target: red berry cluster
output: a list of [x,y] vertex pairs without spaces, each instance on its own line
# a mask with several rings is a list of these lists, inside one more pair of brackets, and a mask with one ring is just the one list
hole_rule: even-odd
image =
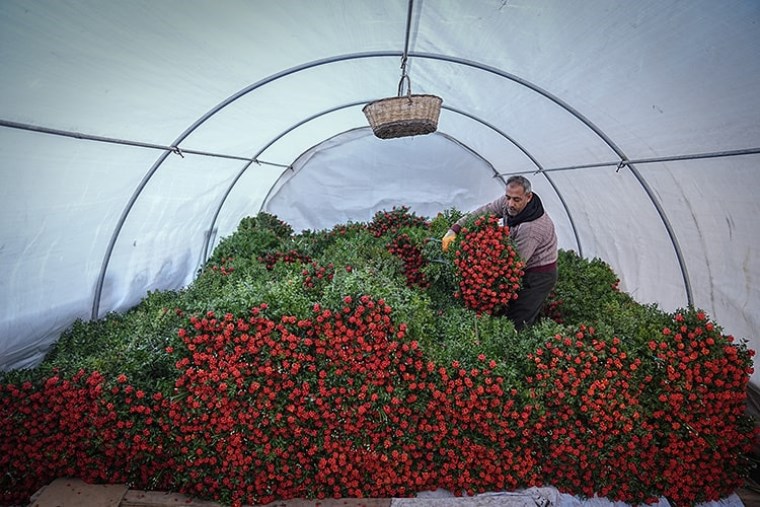
[[364,224],[356,222],[345,224],[338,224],[330,230],[328,235],[333,237],[340,236],[344,236],[349,235],[354,232],[365,230],[367,228]]
[[542,309],[542,315],[555,321],[560,324],[564,322],[563,313],[561,309],[564,301],[557,296],[556,292],[552,291],[547,298]]
[[219,273],[224,276],[231,274],[234,270],[233,266],[228,265],[233,261],[234,257],[225,257],[221,259],[219,266],[215,264],[211,265],[211,270]]
[[427,227],[428,223],[425,219],[409,212],[410,208],[406,206],[395,207],[390,211],[380,211],[375,214],[372,221],[368,225],[368,229],[376,238],[387,234],[392,234],[398,231],[404,227]]
[[524,263],[520,261],[509,237],[508,228],[500,226],[495,215],[480,215],[470,227],[461,229],[462,239],[456,251],[455,265],[458,271],[459,290],[454,296],[462,299],[465,305],[478,313],[494,314],[505,310],[511,301],[517,299],[517,292],[521,285]]
[[257,258],[259,262],[265,263],[267,269],[272,270],[277,262],[292,263],[307,263],[311,262],[311,258],[307,255],[294,249],[286,251],[277,251],[268,253]]
[[386,245],[387,250],[392,254],[397,256],[404,262],[404,273],[409,287],[417,286],[424,289],[430,285],[421,269],[426,262],[421,250],[412,240],[408,234],[401,234],[393,238],[391,242]]
[[315,261],[311,261],[302,271],[302,275],[304,276],[303,285],[305,289],[321,289],[333,279],[335,271],[334,266],[331,262],[326,266],[321,266]]

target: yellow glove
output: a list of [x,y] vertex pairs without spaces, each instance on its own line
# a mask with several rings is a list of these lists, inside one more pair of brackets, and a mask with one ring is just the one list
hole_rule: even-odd
[[445,253],[449,248],[452,243],[453,243],[456,237],[456,233],[454,231],[450,230],[443,236],[442,241],[442,249]]

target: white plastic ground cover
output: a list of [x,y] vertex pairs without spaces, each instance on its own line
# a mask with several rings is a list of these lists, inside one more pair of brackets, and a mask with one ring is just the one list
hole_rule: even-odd
[[754,0],[729,1],[595,0],[572,3],[559,0],[415,0],[406,62],[414,92],[440,95],[444,101],[437,135],[384,142],[371,137],[361,110],[366,102],[396,94],[406,30],[407,0],[227,1],[6,0],[0,3],[0,321],[0,369],[33,366],[75,318],[95,318],[131,307],[148,291],[186,286],[219,240],[233,232],[242,218],[266,208],[294,221],[295,229],[329,227],[339,222],[368,220],[379,208],[407,204],[423,216],[449,206],[465,210],[499,195],[509,174],[527,174],[557,224],[561,247],[607,260],[621,277],[621,286],[640,301],[672,310],[694,302],[732,334],[760,350],[760,202],[760,121],[760,4]]
[[[441,489],[432,491],[421,492],[415,498],[406,498],[392,499],[391,507],[486,507],[491,506],[516,507],[631,507],[626,502],[612,501],[604,497],[582,498],[562,493],[554,487],[533,487],[512,492],[492,492],[469,496],[456,497],[450,491]],[[744,507],[741,497],[734,493],[725,498],[719,500],[700,503],[696,507]],[[671,503],[665,498],[660,498],[650,507],[671,507]]]

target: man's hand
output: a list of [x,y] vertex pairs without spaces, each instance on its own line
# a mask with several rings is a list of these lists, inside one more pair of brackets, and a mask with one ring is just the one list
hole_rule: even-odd
[[448,250],[450,246],[454,241],[456,237],[456,233],[454,231],[450,230],[443,236],[442,241],[442,249],[444,252],[448,251]]

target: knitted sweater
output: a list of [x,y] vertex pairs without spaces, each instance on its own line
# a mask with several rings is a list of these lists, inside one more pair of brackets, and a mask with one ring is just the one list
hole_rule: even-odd
[[542,216],[535,220],[528,222],[524,222],[510,229],[510,235],[515,242],[516,249],[521,258],[526,262],[525,270],[549,265],[557,262],[558,257],[556,236],[553,223],[546,211]]

